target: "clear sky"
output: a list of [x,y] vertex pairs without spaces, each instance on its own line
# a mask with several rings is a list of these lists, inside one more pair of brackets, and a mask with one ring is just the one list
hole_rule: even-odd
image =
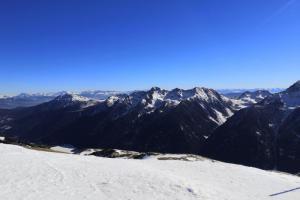
[[300,0],[112,0],[1,0],[0,5],[0,94],[13,94],[21,92],[42,92],[66,90],[75,91],[90,89],[115,90],[122,90],[145,89],[154,86],[159,86],[167,89],[176,87],[189,88],[196,86],[202,86],[219,89],[228,88],[286,87],[300,78]]

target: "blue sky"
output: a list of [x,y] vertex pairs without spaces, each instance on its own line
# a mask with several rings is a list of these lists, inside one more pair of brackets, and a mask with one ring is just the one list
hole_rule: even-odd
[[145,89],[154,86],[159,86],[167,89],[176,87],[189,88],[196,86],[202,86],[219,89],[228,88],[286,87],[300,78],[300,0],[154,0],[19,0],[0,1],[0,94],[13,94],[21,92],[42,92],[66,90],[76,91],[89,89],[120,90]]

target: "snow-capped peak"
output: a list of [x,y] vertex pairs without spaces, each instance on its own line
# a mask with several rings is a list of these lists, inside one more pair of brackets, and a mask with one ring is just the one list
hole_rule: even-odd
[[89,90],[91,91],[84,91],[76,94],[78,94],[78,95],[86,97],[90,99],[101,100],[105,100],[109,97],[111,96],[115,96],[123,93],[127,94],[128,92],[112,91],[93,90]]
[[213,102],[217,100],[223,100],[222,96],[220,95],[215,91],[214,90],[200,87],[194,87],[196,88],[186,90],[182,89],[176,88],[170,91],[161,89],[156,87],[157,88],[153,88],[147,92],[146,91],[146,96],[150,101],[153,105],[158,101],[164,101],[168,103],[170,105],[178,105],[180,102],[188,100],[188,101],[197,99],[208,103]]
[[33,94],[23,93],[21,93],[14,98],[27,98],[33,96]]
[[295,83],[286,90],[282,92],[274,94],[271,96],[267,98],[262,102],[264,105],[268,104],[272,104],[276,103],[283,106],[286,109],[294,109],[300,107],[300,81],[298,81]]
[[290,93],[293,92],[300,92],[300,80],[298,81],[288,88],[288,89],[285,91]]
[[80,106],[80,108],[85,108],[96,105],[96,104],[100,103],[100,101],[94,100],[92,100],[88,98],[75,94],[71,93],[67,93],[63,95],[61,95],[57,97],[52,101],[49,103],[53,103],[56,104],[60,107],[75,106],[73,105]]
[[114,105],[119,99],[119,97],[117,96],[110,96],[106,101],[107,106],[110,107]]
[[159,87],[155,87],[157,86],[153,87],[148,91],[154,92],[157,91],[155,92],[165,91]]
[[192,100],[196,99],[208,102],[211,102],[218,98],[217,93],[212,90],[204,88],[197,87],[192,89],[187,90],[176,88],[170,91],[162,89],[157,87],[153,87],[145,94],[145,98],[143,102],[146,103],[148,107],[155,108],[159,107],[164,104],[163,103],[164,101],[167,105],[172,106],[176,106],[181,102],[187,100]]
[[269,91],[265,90],[258,90],[253,92],[247,91],[240,95],[239,99],[241,99],[245,97],[256,98],[260,98],[262,99],[266,97],[267,96],[271,95],[271,93]]
[[[133,110],[138,112],[140,117],[145,114],[149,114],[157,111],[162,112],[169,108],[174,108],[178,106],[182,102],[197,102],[205,111],[208,115],[212,115],[211,119],[215,119],[216,123],[220,124],[227,120],[226,118],[230,117],[237,108],[234,102],[227,98],[219,94],[215,90],[200,87],[196,87],[192,89],[187,90],[176,88],[172,90],[166,90],[156,87],[154,87],[147,91],[140,91],[134,92],[128,95],[115,95],[108,98],[105,102],[108,107],[111,107],[117,104],[120,105],[127,105],[126,113]],[[214,109],[209,108],[212,106]]]
[[59,101],[72,102],[87,102],[91,100],[85,97],[70,93],[65,93],[67,94],[61,95],[55,98],[55,101]]
[[55,97],[63,95],[68,93],[69,92],[61,91],[63,92],[51,93],[52,92],[48,93],[21,93],[13,97],[16,98],[26,98],[41,97]]
[[249,106],[249,105],[257,103],[261,101],[267,97],[271,95],[272,95],[269,91],[265,90],[258,90],[253,92],[247,91],[245,92],[238,97],[238,100],[240,100],[244,102],[244,104]]
[[192,96],[188,98],[197,98],[203,100],[207,102],[214,102],[216,100],[220,99],[220,95],[218,93],[211,89],[205,88],[204,88],[197,87],[192,90],[193,92]]

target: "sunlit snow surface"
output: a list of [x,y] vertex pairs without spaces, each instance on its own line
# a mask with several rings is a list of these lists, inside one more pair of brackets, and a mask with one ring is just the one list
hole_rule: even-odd
[[187,199],[210,200],[257,200],[272,199],[297,200],[300,196],[300,181],[299,177],[272,172],[268,172],[252,168],[216,162],[206,159],[192,162],[173,160],[157,160],[156,156],[141,160],[114,159],[56,153],[35,151],[16,146],[0,144],[0,199],[17,200],[88,200],[164,200],[180,200]]

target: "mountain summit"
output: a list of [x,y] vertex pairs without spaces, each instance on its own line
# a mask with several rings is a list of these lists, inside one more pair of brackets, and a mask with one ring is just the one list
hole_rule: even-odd
[[293,92],[299,92],[300,90],[300,80],[298,81],[288,88],[288,89],[285,91],[290,93]]
[[70,102],[85,102],[89,101],[89,99],[85,97],[77,95],[78,94],[67,93],[62,95],[61,95],[55,98],[54,101],[61,101],[69,103]]
[[277,169],[283,171],[296,173],[300,172],[300,128],[299,124],[300,118],[300,82],[298,81],[286,90],[282,92],[268,96],[262,101],[247,108],[241,110],[219,127],[215,131],[208,140],[206,151],[208,156],[224,161],[248,165],[265,169]]
[[262,101],[262,104],[274,104],[276,101],[277,103],[278,104],[282,104],[280,105],[284,108],[282,109],[294,109],[300,106],[300,81],[299,81],[295,83],[294,84],[284,91],[269,96]]
[[265,98],[271,95],[273,95],[267,90],[258,90],[253,92],[247,91],[245,92],[238,97],[238,99],[243,101],[244,102],[249,106],[249,105],[257,103],[261,101]]

